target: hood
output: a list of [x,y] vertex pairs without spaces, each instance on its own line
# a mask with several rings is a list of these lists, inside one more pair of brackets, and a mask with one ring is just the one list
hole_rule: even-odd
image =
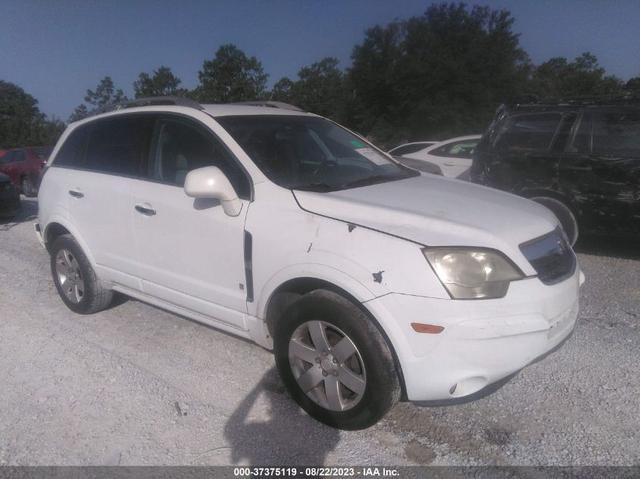
[[516,262],[530,267],[519,250],[519,244],[550,232],[557,227],[558,221],[549,210],[529,200],[493,189],[453,179],[430,175],[423,175],[413,178],[346,190],[326,193],[295,191],[295,196],[300,206],[308,211],[384,232],[428,246],[477,246],[497,249],[508,255]]

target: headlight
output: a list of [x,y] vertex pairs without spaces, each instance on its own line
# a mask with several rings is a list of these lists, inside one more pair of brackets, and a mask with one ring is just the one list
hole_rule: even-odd
[[423,249],[424,255],[443,284],[453,299],[482,299],[501,298],[506,294],[510,281],[521,279],[525,276],[511,261],[498,251],[487,249],[473,248],[437,247]]

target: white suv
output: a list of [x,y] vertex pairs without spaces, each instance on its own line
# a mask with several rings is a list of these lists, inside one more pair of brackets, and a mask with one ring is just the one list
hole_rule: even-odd
[[411,401],[447,400],[469,396],[512,374],[560,344],[572,332],[577,316],[579,287],[584,279],[554,215],[532,201],[476,185],[420,173],[402,166],[361,137],[324,118],[281,104],[200,105],[183,99],[150,99],[69,125],[54,150],[40,188],[38,234],[51,255],[52,277],[64,303],[76,313],[93,313],[109,306],[113,290],[254,341],[274,351],[278,370],[292,397],[313,417],[336,428],[359,429],[375,424],[400,398]]

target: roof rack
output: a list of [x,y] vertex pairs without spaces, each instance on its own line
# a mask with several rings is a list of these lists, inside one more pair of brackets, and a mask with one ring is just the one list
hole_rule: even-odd
[[299,111],[303,111],[302,109],[294,105],[289,104],[284,102],[267,100],[264,101],[260,100],[254,101],[247,101],[231,103],[231,104],[238,105],[255,106],[276,108],[288,110]]
[[87,118],[102,114],[125,109],[130,108],[148,106],[182,106],[203,110],[203,107],[197,102],[188,98],[171,96],[160,96],[156,97],[146,97],[115,104],[93,110],[87,116]]
[[541,98],[534,95],[526,95],[522,97],[514,99],[507,104],[516,107],[523,106],[538,106],[542,107],[549,106],[574,106],[607,105],[614,105],[635,104],[640,103],[640,95],[632,93],[623,93],[625,94],[613,95],[587,96],[564,97],[555,97]]
[[114,109],[118,110],[128,108],[147,106],[164,106],[171,105],[188,107],[203,110],[203,107],[197,102],[189,98],[173,96],[160,96],[156,97],[148,97],[140,98],[117,105]]

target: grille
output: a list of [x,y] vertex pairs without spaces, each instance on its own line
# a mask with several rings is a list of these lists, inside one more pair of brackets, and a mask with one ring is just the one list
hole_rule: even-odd
[[520,249],[538,274],[539,279],[545,284],[552,284],[557,283],[573,275],[576,267],[576,258],[572,249],[567,242],[565,237],[559,227],[557,229],[547,234],[524,243],[520,244]]

